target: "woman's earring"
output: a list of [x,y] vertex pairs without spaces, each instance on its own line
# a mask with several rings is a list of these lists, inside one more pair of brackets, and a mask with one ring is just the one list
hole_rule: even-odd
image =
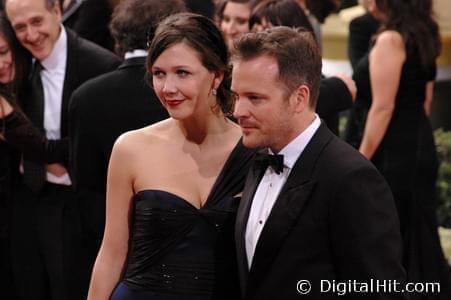
[[213,96],[217,96],[217,90],[216,89],[212,89],[212,91],[211,92]]

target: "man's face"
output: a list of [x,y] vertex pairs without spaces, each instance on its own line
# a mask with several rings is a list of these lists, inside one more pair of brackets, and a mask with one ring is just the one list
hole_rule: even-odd
[[8,0],[6,3],[6,11],[18,39],[24,47],[28,49],[37,60],[41,61],[47,58],[51,53],[60,33],[61,12],[59,8],[58,1],[55,1],[54,7],[49,10],[46,6],[46,0]]
[[275,152],[280,151],[295,135],[293,122],[295,117],[295,102],[292,96],[287,97],[283,84],[278,80],[279,72],[277,61],[272,57],[265,55],[246,61],[238,61],[234,63],[232,75],[232,90],[235,94],[235,102],[234,115],[242,129],[244,145],[249,148],[264,147],[269,147]]

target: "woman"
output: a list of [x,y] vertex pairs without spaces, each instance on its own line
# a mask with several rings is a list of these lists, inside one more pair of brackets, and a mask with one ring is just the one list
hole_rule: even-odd
[[250,31],[249,22],[250,15],[251,13],[252,5],[250,0],[224,0],[218,4],[217,13],[217,17],[219,26],[223,34],[229,49],[232,49],[233,45],[233,40],[237,38],[240,34],[246,33]]
[[159,25],[149,50],[147,67],[152,76],[152,83],[156,93],[162,104],[168,111],[170,118],[150,126],[124,134],[116,141],[110,162],[107,189],[107,218],[103,242],[94,269],[88,299],[156,299],[239,299],[238,293],[233,231],[236,208],[253,152],[244,148],[240,140],[241,132],[238,126],[225,117],[231,110],[231,102],[227,47],[219,31],[211,20],[199,15],[186,13],[170,16]]
[[[396,0],[375,0],[370,6],[370,12],[384,24],[375,39],[371,52],[357,64],[354,75],[358,88],[358,97],[351,122],[355,127],[351,128],[349,137],[363,155],[372,161],[384,176],[392,189],[399,216],[404,243],[404,264],[410,282],[441,282],[441,292],[439,296],[431,294],[412,294],[414,299],[451,299],[449,267],[446,265],[439,241],[435,213],[435,188],[438,164],[431,126],[427,116],[432,98],[432,90],[436,67],[435,62],[440,50],[440,39],[436,22],[431,17],[431,0],[412,1]],[[363,129],[363,136],[359,145],[358,135]],[[359,128],[356,124],[364,124],[364,128]]]

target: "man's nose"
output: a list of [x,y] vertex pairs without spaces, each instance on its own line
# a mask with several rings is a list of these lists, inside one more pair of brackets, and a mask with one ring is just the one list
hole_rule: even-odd
[[245,104],[244,101],[243,101],[238,98],[237,98],[234,103],[233,116],[237,119],[244,117],[246,114]]
[[25,37],[28,42],[34,42],[38,39],[39,35],[38,31],[32,26],[29,26],[26,31],[26,37]]

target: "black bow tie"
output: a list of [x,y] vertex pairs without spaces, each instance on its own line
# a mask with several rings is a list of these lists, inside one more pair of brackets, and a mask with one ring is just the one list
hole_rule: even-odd
[[279,154],[267,154],[261,153],[257,155],[256,162],[260,163],[261,167],[265,169],[269,166],[277,173],[275,174],[279,174],[284,171],[283,170],[284,166],[284,156]]

